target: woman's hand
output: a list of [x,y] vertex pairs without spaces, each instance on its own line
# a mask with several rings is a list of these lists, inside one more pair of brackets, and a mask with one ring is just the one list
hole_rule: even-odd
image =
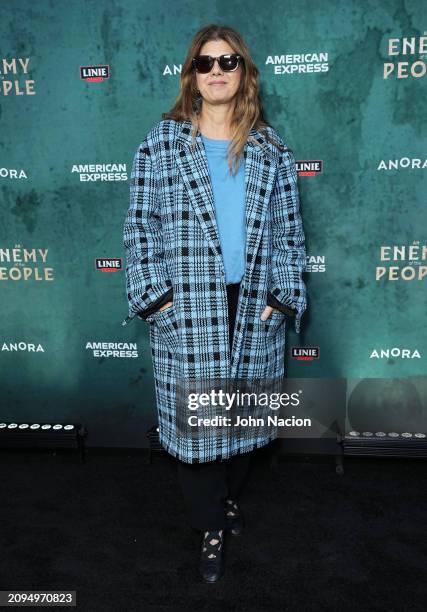
[[268,319],[272,312],[277,310],[270,306],[266,306],[264,310],[261,315],[261,320],[264,321]]
[[162,311],[166,309],[172,305],[173,305],[173,302],[171,301],[169,302],[168,302],[162,306],[159,310],[160,311]]

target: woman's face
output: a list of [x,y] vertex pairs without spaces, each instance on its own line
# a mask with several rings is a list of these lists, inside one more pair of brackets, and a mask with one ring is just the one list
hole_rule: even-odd
[[[228,103],[232,100],[238,90],[242,72],[241,63],[234,72],[227,72],[222,70],[216,60],[209,74],[201,74],[196,72],[197,86],[203,99],[203,103],[206,103],[214,105]],[[202,46],[199,53],[201,55],[209,55],[217,58],[221,55],[235,53],[234,49],[225,41],[220,40],[218,41],[209,41]]]

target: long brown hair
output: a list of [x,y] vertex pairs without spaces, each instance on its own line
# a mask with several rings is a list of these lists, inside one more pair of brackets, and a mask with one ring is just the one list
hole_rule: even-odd
[[[259,94],[259,71],[252,59],[246,44],[238,32],[231,27],[210,24],[200,29],[194,36],[182,68],[180,78],[180,91],[172,108],[168,112],[162,113],[162,119],[172,119],[178,121],[192,121],[192,144],[194,148],[196,135],[199,130],[199,116],[203,98],[198,94],[196,76],[193,68],[192,59],[199,54],[201,49],[206,42],[216,40],[224,40],[233,48],[234,52],[240,54],[243,58],[240,85],[236,94],[234,111],[230,126],[232,137],[228,150],[228,162],[230,170],[233,174],[237,172],[244,147],[248,139],[250,130],[254,128],[262,132],[269,125],[263,115],[262,105]],[[280,144],[264,132],[264,137],[278,147],[282,148]]]

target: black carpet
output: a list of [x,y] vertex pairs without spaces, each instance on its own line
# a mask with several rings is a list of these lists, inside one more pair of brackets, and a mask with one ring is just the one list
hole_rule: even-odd
[[176,464],[169,456],[156,457],[150,466],[139,453],[89,450],[86,463],[80,463],[77,454],[1,451],[1,533],[0,590],[77,590],[77,609],[91,611],[269,610],[274,611],[427,611],[427,462],[420,460],[346,458],[344,476],[337,476],[332,458],[284,458],[271,470],[268,451],[260,450],[255,456],[241,504],[248,528],[242,539],[228,537],[226,544],[226,574],[218,584],[209,585],[199,582],[196,569],[200,535],[188,526],[176,474]]

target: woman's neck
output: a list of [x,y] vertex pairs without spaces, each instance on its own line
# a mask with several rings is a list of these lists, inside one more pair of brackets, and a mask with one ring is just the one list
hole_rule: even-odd
[[228,110],[222,112],[200,112],[198,123],[199,129],[202,134],[208,138],[217,139],[228,140],[232,138],[230,125],[231,121],[230,111]]

